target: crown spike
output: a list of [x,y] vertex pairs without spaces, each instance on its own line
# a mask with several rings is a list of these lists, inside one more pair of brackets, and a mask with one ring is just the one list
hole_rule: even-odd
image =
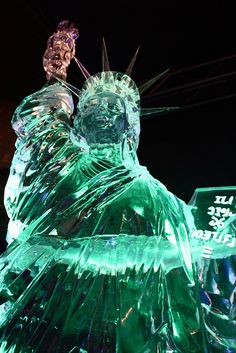
[[159,115],[163,114],[177,111],[181,107],[153,107],[151,108],[142,108],[140,114],[141,118],[153,115]]
[[141,94],[143,93],[150,87],[158,80],[169,72],[169,69],[168,69],[163,72],[159,74],[153,78],[149,80],[140,86],[138,87],[140,95]]
[[111,71],[110,68],[109,60],[108,58],[107,49],[104,37],[103,36],[102,45],[102,71]]
[[131,62],[130,62],[128,67],[125,72],[126,75],[130,76],[132,72],[133,68],[134,65],[137,58],[138,53],[140,48],[140,44],[135,52],[134,56],[132,58]]
[[87,79],[91,76],[89,72],[87,70],[82,64],[75,56],[74,59],[76,62],[80,70],[85,78],[86,79]]

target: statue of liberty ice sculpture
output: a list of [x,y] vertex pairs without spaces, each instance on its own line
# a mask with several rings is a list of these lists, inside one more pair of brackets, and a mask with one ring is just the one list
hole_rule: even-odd
[[24,99],[17,108],[11,122],[18,137],[16,150],[6,188],[5,203],[9,216],[8,247],[0,258],[1,272],[0,280],[1,292],[0,352],[9,353],[116,353],[165,353],[169,352],[194,353],[206,352],[203,336],[195,271],[189,246],[190,221],[187,205],[170,192],[139,163],[136,152],[138,145],[140,129],[140,92],[129,75],[106,70],[92,76],[80,65],[87,78],[80,92],[77,110],[74,114],[73,98],[66,80],[67,68],[75,52],[75,41],[79,32],[66,21],[59,24],[56,32],[49,39],[44,61],[48,82],[43,88]]

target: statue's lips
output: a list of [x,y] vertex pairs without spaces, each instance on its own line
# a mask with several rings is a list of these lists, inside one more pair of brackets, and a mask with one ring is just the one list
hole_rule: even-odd
[[96,124],[100,125],[104,125],[104,126],[109,124],[109,118],[103,115],[99,115],[94,118],[96,119],[94,119]]

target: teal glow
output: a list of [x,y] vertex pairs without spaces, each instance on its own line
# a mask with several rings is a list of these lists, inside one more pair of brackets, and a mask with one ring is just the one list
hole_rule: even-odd
[[[214,315],[209,305],[200,306],[199,281],[208,295],[204,271],[200,266],[205,259],[216,261],[222,258],[222,252],[230,257],[234,253],[232,229],[205,229],[199,220],[195,228],[194,219],[199,208],[195,201],[187,205],[150,174],[146,167],[140,165],[136,151],[139,142],[140,122],[139,94],[135,83],[126,75],[113,72],[103,72],[88,79],[82,89],[78,106],[75,112],[71,94],[60,82],[49,85],[21,101],[13,117],[12,124],[18,137],[15,154],[5,192],[5,204],[10,220],[8,232],[9,246],[0,259],[1,273],[0,279],[1,297],[0,353],[31,353],[35,352],[56,353],[132,353],[157,352],[206,353],[208,345],[206,330],[203,321],[213,329],[206,319],[205,307]],[[215,205],[210,204],[207,216],[215,223],[224,216],[230,216],[233,198],[216,198]],[[233,343],[226,338],[222,339],[224,347],[235,347]],[[232,282],[233,268],[228,274]]]

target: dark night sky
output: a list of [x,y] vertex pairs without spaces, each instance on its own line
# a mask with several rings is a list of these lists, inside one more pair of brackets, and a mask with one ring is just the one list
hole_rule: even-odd
[[[69,1],[62,2],[45,0],[5,2],[5,9],[1,14],[1,90],[0,97],[2,102],[11,101],[15,105],[28,94],[40,88],[46,82],[42,64],[42,58],[48,38],[62,19],[73,20],[81,33],[77,43],[77,56],[92,74],[101,70],[101,44],[103,35],[106,40],[112,70],[124,71],[136,48],[141,44],[141,48],[132,77],[138,83],[143,81],[170,67],[170,73],[190,67],[236,54],[234,22],[234,13],[224,1],[198,2],[170,0],[137,2],[117,2]],[[197,105],[201,102],[235,93],[234,75],[229,74],[236,70],[236,58],[229,60],[187,71],[171,76],[156,92],[160,94],[142,101],[148,106],[171,105],[185,106],[197,104],[191,108],[180,110],[174,113],[157,116],[142,122],[142,132],[139,153],[140,162],[148,167],[153,176],[165,184],[169,190],[188,202],[197,187],[235,185],[236,170],[234,166],[235,134],[235,97],[217,101],[213,103]],[[180,89],[162,98],[160,92],[179,86],[212,77],[217,75],[225,76],[217,84],[208,86],[198,86],[193,90],[184,92]],[[83,81],[82,76],[72,63],[68,80],[79,88]],[[1,116],[1,124],[9,123],[9,117]],[[4,136],[7,142],[8,136]]]

